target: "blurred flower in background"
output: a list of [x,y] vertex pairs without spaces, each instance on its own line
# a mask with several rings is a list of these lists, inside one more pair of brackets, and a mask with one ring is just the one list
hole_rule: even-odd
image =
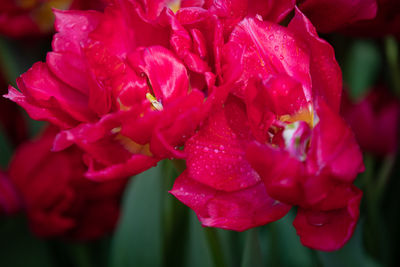
[[18,194],[16,191],[14,186],[5,172],[1,171],[0,172],[0,216],[3,215],[10,215],[14,214],[20,210],[21,208],[21,202]]
[[382,157],[396,153],[398,146],[400,115],[400,103],[398,99],[388,91],[387,87],[379,86],[370,90],[368,94],[361,99],[351,100],[346,93],[342,101],[342,114],[353,130],[360,145],[363,151]]
[[56,128],[50,127],[36,140],[25,143],[18,148],[10,164],[9,173],[10,181],[20,195],[23,207],[27,214],[30,227],[35,234],[42,237],[62,237],[69,239],[87,240],[101,237],[113,230],[119,217],[120,201],[126,182],[126,178],[115,181],[100,183],[87,180],[83,175],[85,171],[85,167],[82,161],[82,152],[74,146],[61,152],[50,152],[56,132]]

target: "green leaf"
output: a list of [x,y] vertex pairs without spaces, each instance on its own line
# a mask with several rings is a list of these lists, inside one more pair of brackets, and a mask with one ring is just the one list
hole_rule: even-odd
[[396,40],[393,36],[388,36],[385,40],[385,46],[386,58],[388,63],[391,83],[393,88],[397,94],[397,96],[400,96],[400,75],[399,54],[399,48],[398,44]]
[[131,179],[125,194],[123,203],[122,216],[116,232],[113,238],[111,254],[111,267],[146,266],[161,266],[162,260],[162,217],[162,205],[161,201],[162,193],[162,183],[161,168],[159,163],[159,165]]
[[343,73],[345,84],[347,84],[350,90],[350,95],[354,98],[358,98],[365,94],[376,82],[379,75],[379,72],[382,66],[382,60],[378,46],[374,42],[365,40],[356,40],[349,49],[345,62],[343,69]]
[[253,267],[264,266],[262,256],[259,237],[258,228],[257,228],[252,229],[247,231],[246,243],[243,255],[241,267]]

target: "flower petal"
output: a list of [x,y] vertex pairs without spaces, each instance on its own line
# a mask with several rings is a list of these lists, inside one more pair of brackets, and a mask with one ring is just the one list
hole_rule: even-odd
[[203,226],[214,227],[238,231],[243,231],[253,227],[263,225],[281,218],[290,210],[290,206],[278,202],[268,196],[263,185],[258,183],[251,187],[242,190],[231,192],[220,191],[213,188],[209,187],[190,178],[186,170],[175,181],[173,188],[170,192],[172,194],[195,211],[203,225]]

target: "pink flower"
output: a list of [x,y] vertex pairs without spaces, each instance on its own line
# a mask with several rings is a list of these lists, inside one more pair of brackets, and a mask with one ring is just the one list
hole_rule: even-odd
[[[188,10],[175,16],[171,10],[165,9],[151,21],[138,3],[127,1],[120,1],[106,8],[104,13],[89,11],[56,11],[56,28],[58,32],[53,38],[53,51],[48,53],[46,63],[37,63],[17,80],[20,92],[11,87],[7,97],[16,102],[26,109],[32,118],[49,121],[64,129],[56,137],[53,149],[59,151],[75,143],[85,151],[85,162],[90,166],[86,175],[92,179],[102,180],[133,175],[143,171],[156,164],[162,158],[185,157],[184,152],[179,149],[192,134],[214,104],[219,102],[224,98],[226,89],[215,87],[217,62],[215,55],[222,44],[217,19],[205,11]],[[189,23],[184,20],[196,15],[196,23]],[[197,29],[210,29],[205,36]]]
[[372,153],[378,156],[383,156],[395,153],[397,149],[398,143],[400,116],[400,105],[399,101],[388,93],[386,88],[382,87],[378,87],[371,90],[369,94],[355,103],[351,103],[351,100],[346,97],[343,102],[342,109],[342,113],[346,120],[350,125],[356,136],[358,142],[363,151]]
[[120,199],[126,183],[126,179],[101,183],[90,181],[84,177],[85,166],[82,161],[82,152],[75,147],[71,147],[61,152],[50,152],[54,137],[57,132],[55,128],[49,128],[39,139],[32,142],[28,142],[18,148],[10,165],[9,174],[11,182],[15,187],[21,198],[28,217],[30,228],[37,235],[43,237],[60,237],[83,240],[98,238],[113,230],[119,217]]
[[[292,204],[300,207],[295,226],[304,245],[323,250],[337,250],[350,238],[358,219],[358,208],[361,192],[352,185],[357,174],[363,170],[362,155],[351,131],[338,114],[341,94],[341,73],[330,45],[317,36],[314,28],[300,11],[296,9],[296,14],[287,28],[259,19],[247,18],[240,22],[232,32],[223,50],[222,77],[234,81],[228,100],[215,112],[192,138],[187,141],[185,148],[188,169],[178,179],[171,192],[184,203],[195,210],[203,225],[238,230],[243,230],[277,220],[286,214]],[[317,225],[321,231],[310,231]],[[313,217],[311,225],[305,217]]]

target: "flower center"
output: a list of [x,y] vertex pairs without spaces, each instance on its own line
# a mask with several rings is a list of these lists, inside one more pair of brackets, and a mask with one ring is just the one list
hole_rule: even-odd
[[168,7],[174,12],[172,13],[178,13],[176,12],[180,9],[181,1],[182,0],[173,0],[168,3]]
[[140,154],[148,156],[152,156],[152,154],[150,150],[149,144],[142,145],[135,142],[131,139],[130,138],[125,136],[120,133],[122,127],[118,127],[111,130],[112,133],[115,134],[115,139],[128,151],[133,154]]
[[279,117],[279,120],[283,122],[289,123],[293,123],[298,121],[302,121],[306,122],[312,129],[315,126],[316,122],[315,120],[313,107],[311,104],[307,107],[303,108],[299,111],[296,113],[292,115],[286,114]]

